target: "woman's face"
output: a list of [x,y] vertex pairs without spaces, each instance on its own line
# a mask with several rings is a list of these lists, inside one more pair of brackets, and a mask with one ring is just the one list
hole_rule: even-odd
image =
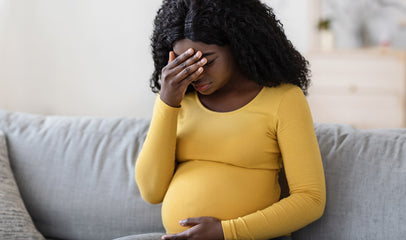
[[195,42],[189,39],[182,39],[174,43],[173,49],[176,57],[180,55],[190,48],[194,48],[195,52],[200,51],[202,52],[202,58],[207,58],[207,63],[203,66],[204,70],[197,80],[191,83],[195,90],[204,95],[209,95],[219,90],[225,90],[232,87],[236,82],[234,79],[238,73],[235,60],[229,47],[225,46],[224,47],[212,44],[209,45],[201,42]]

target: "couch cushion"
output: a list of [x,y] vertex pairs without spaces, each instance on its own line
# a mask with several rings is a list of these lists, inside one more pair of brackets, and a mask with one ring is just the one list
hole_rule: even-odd
[[4,240],[25,239],[31,239],[40,240],[45,238],[38,232],[33,223],[30,216],[27,211],[24,204],[10,167],[5,137],[4,133],[0,129],[0,239]]
[[385,239],[403,239],[406,235],[406,206],[405,202],[406,192],[406,129],[391,129],[359,130],[346,125],[326,124],[316,124],[315,127],[320,147],[326,176],[327,202],[325,212],[322,218],[294,234],[294,240],[311,239],[327,239],[331,240],[354,239],[380,240]]
[[135,182],[134,169],[136,158],[144,140],[148,127],[148,121],[139,119],[41,116],[30,114],[0,111],[0,128],[6,133],[9,145],[10,160],[21,194],[32,217],[37,227],[47,238],[74,239],[111,239],[128,235],[152,232],[164,232],[161,222],[159,205],[149,205],[142,200]]
[[122,237],[114,239],[112,240],[160,240],[164,233],[146,233],[148,234],[143,234],[127,236]]

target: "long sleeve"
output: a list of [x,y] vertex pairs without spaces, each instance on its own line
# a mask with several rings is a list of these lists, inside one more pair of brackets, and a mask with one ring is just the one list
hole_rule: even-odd
[[223,230],[225,235],[225,239],[268,239],[288,234],[303,227],[321,217],[323,213],[326,199],[324,175],[322,163],[318,144],[310,111],[305,97],[299,88],[295,88],[288,91],[282,99],[278,108],[276,129],[279,147],[282,155],[285,170],[290,192],[290,196],[279,201],[266,208],[236,219],[222,221]]
[[174,172],[175,164],[176,133],[177,131],[177,119],[179,108],[170,107],[163,102],[158,94],[158,96],[155,103],[153,115],[147,136],[141,151],[136,162],[135,171],[135,179],[140,190],[142,198],[149,203],[156,204],[162,202]]

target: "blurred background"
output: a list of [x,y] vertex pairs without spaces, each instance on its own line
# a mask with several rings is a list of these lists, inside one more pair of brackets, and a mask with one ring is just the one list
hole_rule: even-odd
[[[135,1],[131,0],[0,0],[0,109],[50,115],[119,117],[136,117],[151,118],[155,96],[149,89],[149,79],[154,67],[150,51],[150,38],[155,14],[162,0]],[[391,128],[406,127],[406,0],[262,0],[272,7],[284,26],[286,34],[293,44],[310,62],[313,83],[308,98],[315,122],[345,123],[362,128]]]

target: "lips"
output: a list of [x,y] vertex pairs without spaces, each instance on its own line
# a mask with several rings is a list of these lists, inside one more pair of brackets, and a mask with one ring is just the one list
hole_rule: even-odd
[[207,90],[210,86],[210,84],[211,83],[207,82],[195,81],[197,82],[193,82],[192,84],[195,89],[195,90],[199,91],[203,91]]

